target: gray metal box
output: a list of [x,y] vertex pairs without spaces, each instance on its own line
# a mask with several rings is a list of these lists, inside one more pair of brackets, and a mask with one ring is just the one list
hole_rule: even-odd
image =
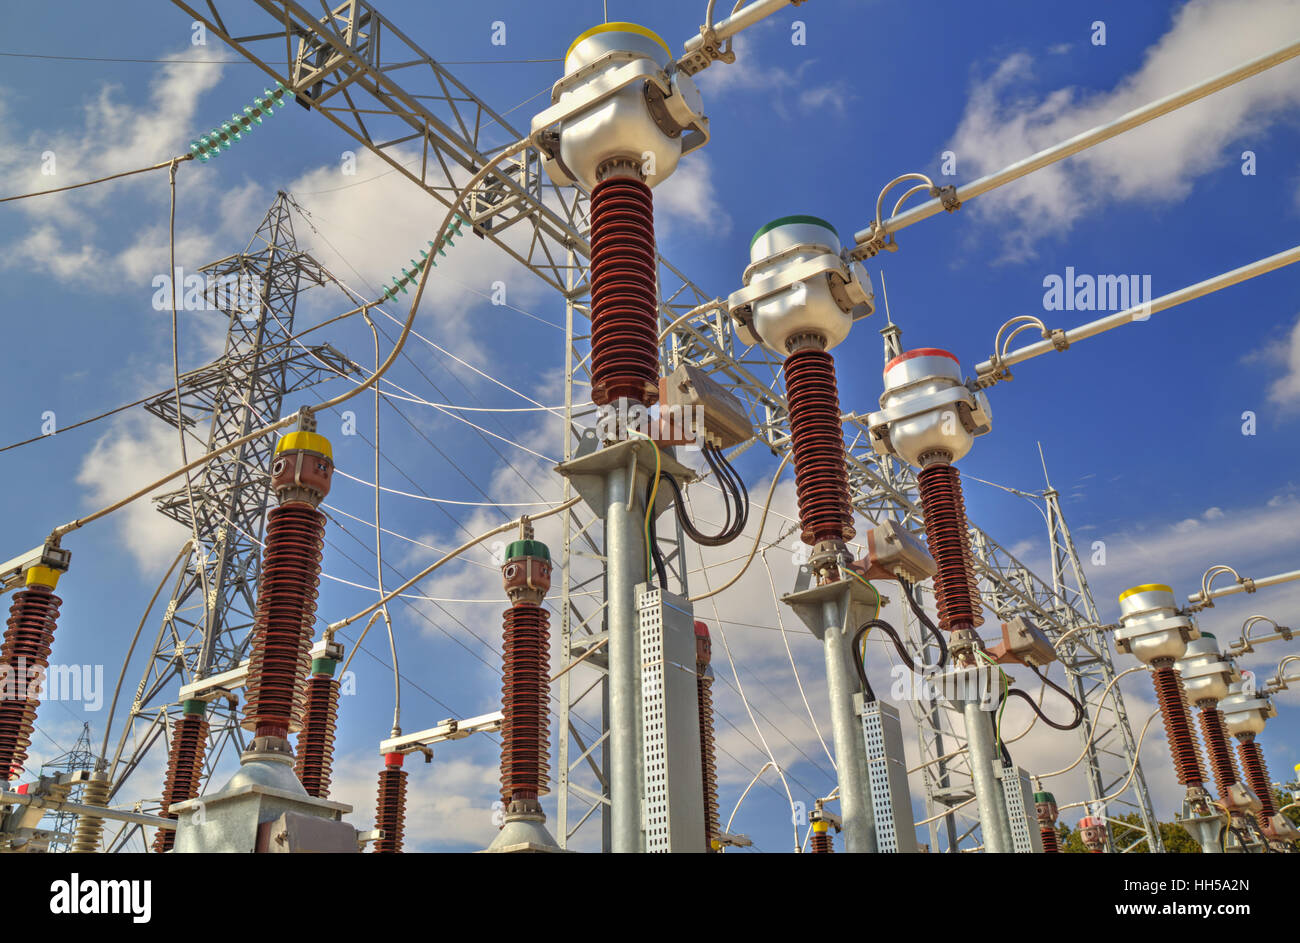
[[637,589],[641,666],[644,795],[642,824],[647,852],[705,852],[704,811],[693,612],[688,601],[642,583]]
[[918,853],[907,775],[900,719],[897,709],[880,701],[866,702],[860,693],[854,696],[861,719],[867,760],[867,771],[876,835],[876,850],[880,853]]
[[1025,770],[1019,767],[1009,768],[998,764],[995,768],[995,774],[999,779],[1012,835],[1014,853],[1043,853],[1042,838],[1038,825],[1031,783]]

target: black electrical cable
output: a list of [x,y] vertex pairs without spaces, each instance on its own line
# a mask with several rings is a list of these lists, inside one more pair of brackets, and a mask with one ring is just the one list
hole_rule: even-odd
[[940,657],[935,667],[942,668],[946,663],[948,656],[947,644],[942,632],[933,622],[924,611],[915,597],[918,592],[917,586],[900,578],[900,583],[909,606],[918,620],[924,625],[934,639],[940,651]]
[[1044,717],[1042,719],[1057,729],[1064,730],[1074,730],[1082,723],[1085,713],[1083,705],[1070,693],[1051,680],[1035,666],[1030,665],[1030,670],[1039,677],[1042,682],[1050,687],[1070,702],[1075,712],[1075,720],[1067,726],[1060,726],[1053,724]]
[[863,637],[872,627],[879,627],[892,641],[895,649],[901,661],[913,672],[917,671],[916,665],[907,650],[898,632],[889,623],[879,619],[875,619],[861,626],[854,636],[852,644],[855,654],[858,650]]
[[720,449],[715,449],[716,456],[723,470],[729,474],[735,487],[742,510],[740,514],[740,523],[736,531],[737,535],[743,531],[748,522],[751,507],[749,493],[742,477]]
[[719,482],[724,503],[724,524],[719,536],[724,536],[730,534],[734,525],[733,506],[733,495],[729,485],[729,481],[719,467],[711,450],[706,446],[702,451],[706,462],[713,473],[715,479]]
[[[702,546],[716,547],[729,543],[742,533],[748,521],[749,509],[748,493],[738,475],[718,452],[717,458],[722,461],[717,465],[709,449],[705,449],[706,460],[717,476],[724,495],[727,511],[723,529],[714,535],[702,533],[690,519],[686,511],[683,492],[675,477],[663,472],[661,478],[667,481],[674,494],[674,506],[678,520],[684,532],[696,543]],[[731,509],[734,501],[738,509],[738,514],[734,516]]]
[[880,620],[871,620],[860,627],[852,638],[850,648],[856,670],[867,702],[873,702],[877,699],[866,676],[862,646],[864,636],[874,627],[884,627],[892,636],[896,635],[892,627]]

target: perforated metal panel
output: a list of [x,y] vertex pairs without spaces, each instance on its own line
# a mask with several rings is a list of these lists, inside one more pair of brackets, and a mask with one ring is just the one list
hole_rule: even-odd
[[1043,853],[1041,833],[1038,828],[1032,790],[1028,775],[1021,767],[1010,768],[998,766],[994,772],[1000,781],[1012,835],[1014,853]]
[[646,852],[705,852],[703,793],[695,659],[694,620],[689,602],[675,595],[641,585],[637,589],[641,666],[644,780],[643,825]]
[[856,698],[861,720],[867,759],[868,780],[876,833],[876,850],[880,853],[918,853],[915,836],[899,715],[896,709],[879,701],[866,702],[858,694]]

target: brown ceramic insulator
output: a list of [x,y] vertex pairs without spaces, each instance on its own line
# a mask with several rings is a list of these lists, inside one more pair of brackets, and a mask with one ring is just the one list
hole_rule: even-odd
[[1238,742],[1238,752],[1246,782],[1261,804],[1259,815],[1261,826],[1266,827],[1268,822],[1276,815],[1276,809],[1271,782],[1262,752],[1257,742],[1252,739]]
[[[98,853],[103,829],[104,819],[84,812],[78,815],[76,827],[68,853],[85,854]],[[107,806],[111,785],[107,779],[95,779],[86,783],[78,800],[82,805],[102,808]]]
[[714,852],[713,841],[719,833],[719,823],[716,766],[716,751],[714,739],[714,723],[711,690],[713,679],[702,674],[697,674],[697,693],[702,763],[702,781],[704,800],[706,852]]
[[592,400],[600,406],[625,397],[649,406],[658,400],[658,329],[657,272],[652,191],[642,180],[616,175],[596,184],[590,199],[591,350]]
[[1046,826],[1040,826],[1040,832],[1044,853],[1048,853],[1055,854],[1060,852],[1058,834],[1054,828]]
[[339,683],[333,676],[317,673],[308,679],[302,727],[297,740],[295,769],[300,781],[309,795],[318,798],[328,798],[332,772],[332,758],[337,720]]
[[501,773],[502,799],[508,806],[512,800],[534,800],[548,792],[549,764],[549,614],[536,605],[520,603],[505,611],[503,630],[504,635]]
[[1184,787],[1201,787],[1204,781],[1203,769],[1197,743],[1186,707],[1186,701],[1181,677],[1171,665],[1157,665],[1151,669],[1152,679],[1165,727],[1168,743],[1178,780]]
[[1223,713],[1216,708],[1206,707],[1199,711],[1201,729],[1211,770],[1222,802],[1228,809],[1233,807],[1230,787],[1238,782],[1233,757],[1223,725]]
[[811,546],[825,541],[848,540],[854,536],[839,402],[833,357],[826,351],[809,346],[792,353],[783,363],[802,540]]
[[287,739],[290,726],[298,720],[309,659],[309,648],[314,621],[320,572],[325,516],[303,503],[289,503],[276,508],[269,513],[247,681],[245,715],[252,723],[256,737],[270,736]]
[[829,830],[825,832],[820,832],[814,831],[811,836],[810,849],[812,854],[830,854],[834,852],[833,839]]
[[[208,721],[204,715],[186,713],[174,722],[166,776],[159,815],[174,820],[178,816],[170,811],[170,806],[195,798],[199,792],[209,729]],[[169,852],[174,845],[175,831],[170,828],[158,828],[152,848],[157,853]]]
[[31,742],[39,700],[39,692],[50,653],[61,601],[47,586],[36,584],[15,594],[0,650],[0,781],[15,778],[21,773]]
[[407,772],[398,765],[389,764],[379,773],[376,828],[383,830],[384,836],[373,843],[373,853],[398,853],[402,851],[405,815]]
[[927,466],[917,475],[928,547],[938,569],[933,582],[940,628],[951,631],[978,627],[983,621],[970,550],[969,531],[959,473],[953,465],[936,463]]

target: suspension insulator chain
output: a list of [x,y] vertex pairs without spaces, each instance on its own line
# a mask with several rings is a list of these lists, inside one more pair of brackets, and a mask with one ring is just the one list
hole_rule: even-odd
[[658,327],[657,274],[652,191],[645,183],[631,177],[615,176],[598,183],[591,193],[590,266],[592,320],[591,355],[592,399],[597,406],[625,397],[650,407],[658,399]]
[[[87,813],[81,813],[78,817],[76,829],[68,853],[85,854],[98,853],[103,831],[104,819]],[[106,779],[91,779],[83,788],[80,798],[81,805],[106,808],[112,784]]]
[[386,757],[386,766],[379,774],[376,828],[383,831],[383,837],[375,841],[373,849],[374,853],[398,853],[402,851],[405,817],[407,773],[402,767],[403,757],[399,754],[391,754]]
[[538,606],[521,602],[504,612],[503,707],[501,772],[502,800],[508,807],[512,801],[534,800],[548,792],[549,764],[549,614]]
[[339,683],[332,675],[321,671],[313,674],[307,681],[306,700],[303,713],[303,726],[297,741],[296,773],[308,794],[318,798],[328,798],[332,774],[332,759],[338,711]]
[[811,546],[824,541],[850,540],[854,535],[838,395],[833,358],[829,352],[815,348],[805,348],[792,353],[783,363],[802,540]]
[[247,685],[246,716],[252,719],[256,737],[270,736],[287,739],[290,726],[297,723],[309,662],[308,648],[315,617],[325,519],[323,514],[304,504],[295,502],[282,505],[269,513]]
[[1216,708],[1207,707],[1200,710],[1200,720],[1203,737],[1206,745],[1209,763],[1221,800],[1226,807],[1232,808],[1233,804],[1230,787],[1238,782],[1233,757],[1223,725],[1223,713]]
[[1203,768],[1198,746],[1188,716],[1185,694],[1180,674],[1169,664],[1154,664],[1151,674],[1165,728],[1170,751],[1179,782],[1186,787],[1201,787],[1204,781]]
[[951,631],[978,627],[983,621],[971,558],[968,525],[959,473],[951,464],[935,463],[925,467],[918,475],[918,481],[928,546],[938,569],[933,582],[940,628]]
[[[198,713],[185,712],[173,725],[166,777],[159,815],[169,819],[177,819],[176,814],[169,811],[171,806],[196,797],[199,793],[202,770],[207,744],[209,725],[201,706]],[[175,829],[159,828],[155,835],[153,849],[157,854],[169,851],[174,847]]]
[[0,645],[0,662],[4,667],[4,695],[13,695],[0,700],[0,780],[13,779],[21,773],[31,742],[39,700],[39,682],[31,679],[44,677],[62,600],[47,585],[34,584],[14,595],[3,641]]

